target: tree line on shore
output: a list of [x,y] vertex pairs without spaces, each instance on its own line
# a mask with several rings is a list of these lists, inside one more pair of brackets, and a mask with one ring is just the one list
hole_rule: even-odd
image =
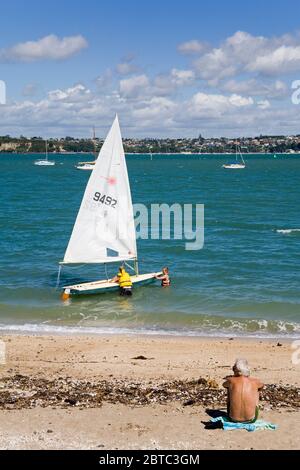
[[[186,138],[178,139],[123,139],[125,152],[130,153],[220,153],[235,152],[237,144],[243,153],[254,153],[258,152],[267,153],[289,153],[300,152],[300,136],[261,136],[253,138],[240,138],[236,139],[222,138],[213,138],[205,139],[200,136],[196,139],[190,139]],[[59,139],[48,139],[48,153],[98,153],[103,143],[103,139],[88,139],[80,138],[67,137]],[[6,136],[0,136],[0,152],[5,153],[45,153],[46,145],[45,139],[38,137],[27,138],[23,136],[17,137]]]

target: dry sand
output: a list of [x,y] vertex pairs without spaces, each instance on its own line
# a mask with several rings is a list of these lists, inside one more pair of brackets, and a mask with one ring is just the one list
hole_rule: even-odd
[[[212,383],[212,394],[218,393],[224,376],[230,373],[230,369],[236,357],[247,357],[252,368],[252,373],[267,384],[278,384],[297,387],[293,393],[300,395],[300,365],[293,365],[291,359],[292,350],[290,342],[285,342],[279,347],[276,340],[212,338],[157,337],[145,336],[48,336],[2,335],[0,339],[6,343],[6,364],[0,367],[0,417],[0,449],[220,449],[300,449],[299,425],[300,409],[292,401],[289,406],[280,406],[280,402],[263,401],[262,418],[279,425],[279,430],[250,433],[243,431],[206,430],[201,422],[210,420],[203,407],[197,402],[191,406],[183,406],[184,400],[168,398],[162,403],[151,402],[137,406],[131,398],[126,397],[126,404],[106,399],[96,407],[77,403],[72,404],[63,402],[61,406],[47,401],[47,389],[44,400],[31,400],[27,397],[31,379],[34,387],[39,381],[48,380],[50,390],[52,382],[69,380],[70,388],[76,381],[80,384],[107,382],[118,389],[120,382],[126,388],[129,383],[156,388],[163,384],[167,386],[175,381],[196,381],[200,378],[208,380],[208,384]],[[10,400],[14,396],[18,396],[22,382],[26,383],[26,401]],[[213,408],[221,409],[217,400]],[[132,359],[141,356],[148,359]]]

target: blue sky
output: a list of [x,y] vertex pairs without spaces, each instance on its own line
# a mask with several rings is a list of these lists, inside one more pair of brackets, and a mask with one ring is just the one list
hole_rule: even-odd
[[291,84],[294,79],[300,79],[300,48],[299,3],[295,0],[258,2],[222,1],[172,0],[140,2],[135,0],[119,1],[49,1],[39,2],[34,0],[12,1],[1,4],[0,79],[7,83],[7,104],[0,107],[0,133],[55,136],[68,134],[84,136],[94,124],[101,136],[107,128],[115,112],[119,112],[124,136],[195,136],[200,132],[204,135],[254,135],[258,133],[298,133],[299,108],[291,103]]

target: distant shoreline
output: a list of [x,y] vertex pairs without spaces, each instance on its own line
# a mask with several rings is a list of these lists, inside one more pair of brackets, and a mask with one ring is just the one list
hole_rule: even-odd
[[[176,155],[181,155],[186,157],[197,156],[216,156],[231,155],[235,156],[236,154],[235,152],[229,153],[231,152],[209,153],[188,153],[182,152],[174,153],[176,152],[166,153],[167,152],[161,153],[146,153],[130,152],[126,152],[125,155],[130,156],[138,155],[143,156],[167,155],[171,156]],[[296,156],[300,155],[300,152],[289,153],[283,152],[251,152],[247,153],[243,153],[244,156],[251,155],[279,155]],[[35,153],[28,152],[24,153],[8,152],[4,152],[0,151],[0,155],[10,156],[14,156],[19,155],[25,156],[44,155],[44,152],[33,152]],[[59,156],[80,155],[92,155],[92,152],[61,152],[63,153],[55,152],[49,152],[49,155],[55,156],[55,155]]]

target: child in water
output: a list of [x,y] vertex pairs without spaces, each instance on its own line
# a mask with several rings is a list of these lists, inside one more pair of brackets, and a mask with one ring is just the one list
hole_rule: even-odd
[[162,287],[166,287],[170,286],[171,283],[169,275],[169,271],[168,267],[164,267],[162,270],[162,275],[160,275],[156,276],[156,279],[161,280],[161,285]]

